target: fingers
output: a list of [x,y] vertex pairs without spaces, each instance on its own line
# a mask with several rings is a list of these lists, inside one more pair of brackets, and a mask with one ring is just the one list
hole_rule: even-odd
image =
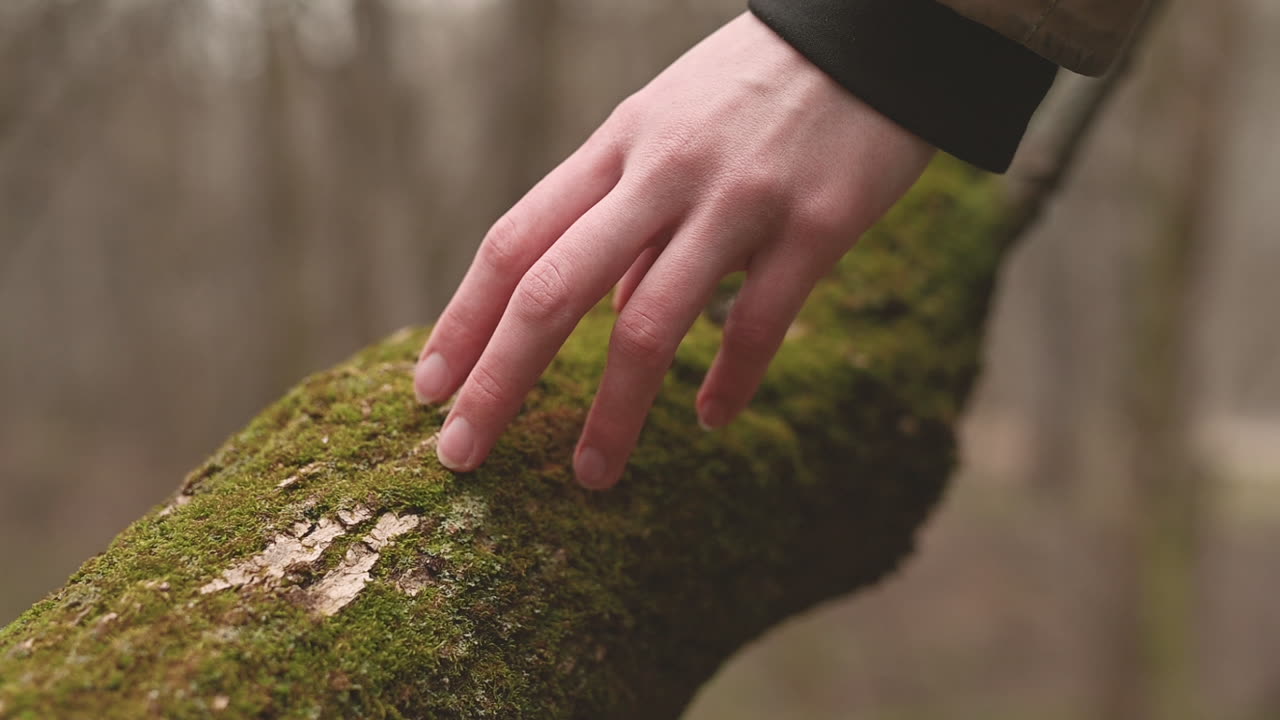
[[616,313],[622,310],[638,285],[652,266],[661,251],[660,247],[656,245],[644,249],[617,285],[612,300],[612,307]]
[[473,368],[462,368],[470,372],[444,425],[438,445],[438,457],[447,468],[462,472],[474,469],[485,459],[498,436],[518,411],[526,395],[583,315],[618,281],[643,248],[658,233],[669,214],[663,208],[623,184],[583,215],[524,275],[512,293],[510,302]]
[[775,252],[754,261],[726,322],[721,346],[699,393],[697,407],[700,424],[707,429],[723,427],[747,406],[783,341],[790,326],[814,286],[817,276],[807,260]]
[[677,348],[710,297],[719,279],[735,265],[735,258],[723,253],[726,238],[712,235],[724,231],[707,222],[707,227],[680,233],[659,256],[621,310],[612,333],[606,369],[575,453],[574,468],[579,484],[601,490],[617,483]]
[[621,174],[620,156],[594,137],[536,185],[486,234],[466,275],[423,348],[414,375],[414,390],[419,402],[439,402],[453,394],[482,353],[519,281],[536,261],[569,227],[615,188]]

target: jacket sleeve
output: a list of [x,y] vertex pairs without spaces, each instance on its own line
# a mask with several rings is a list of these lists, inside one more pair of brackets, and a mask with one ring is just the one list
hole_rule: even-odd
[[1140,18],[1148,0],[938,0],[958,13],[993,29],[1067,69],[1087,75],[1102,75],[1115,60]]
[[1031,117],[1054,80],[1056,64],[985,25],[960,14],[936,0],[749,0],[749,9],[802,54],[864,102],[938,148],[991,172],[1006,171]]

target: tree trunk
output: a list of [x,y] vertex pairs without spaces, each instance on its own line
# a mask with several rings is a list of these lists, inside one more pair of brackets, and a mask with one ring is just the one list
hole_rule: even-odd
[[1175,3],[1182,31],[1153,46],[1155,66],[1167,69],[1153,81],[1145,97],[1151,127],[1162,117],[1177,117],[1177,122],[1166,121],[1168,137],[1143,148],[1155,158],[1148,166],[1166,170],[1160,174],[1151,173],[1145,188],[1156,220],[1153,245],[1145,252],[1143,285],[1137,294],[1131,379],[1120,399],[1132,422],[1129,488],[1124,496],[1113,587],[1119,589],[1110,653],[1116,666],[1110,684],[1105,715],[1116,720],[1191,720],[1204,716],[1201,669],[1197,665],[1197,595],[1204,530],[1211,516],[1212,495],[1204,461],[1197,450],[1195,419],[1200,415],[1198,348],[1207,347],[1197,328],[1205,319],[1203,289],[1223,151],[1227,84],[1221,80],[1232,75],[1238,42],[1240,6],[1232,0]]
[[481,470],[460,476],[445,470],[434,460],[434,434],[445,412],[414,405],[409,372],[425,331],[404,331],[333,369],[306,379],[188,476],[172,500],[129,527],[101,554],[0,634],[0,717],[46,718],[329,717],[396,718],[675,718],[698,688],[735,649],[787,616],[877,580],[903,561],[955,463],[953,427],[975,375],[989,296],[1000,255],[1000,207],[990,182],[951,161],[941,161],[814,293],[752,407],[728,429],[707,434],[697,429],[692,399],[717,344],[718,330],[703,319],[684,343],[620,487],[600,494],[579,489],[571,479],[570,453],[604,362],[611,316],[603,307],[586,317]]

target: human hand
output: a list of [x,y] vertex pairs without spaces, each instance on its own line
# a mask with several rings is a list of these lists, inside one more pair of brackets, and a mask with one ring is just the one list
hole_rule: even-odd
[[619,107],[585,144],[542,180],[492,227],[421,354],[413,380],[421,402],[442,402],[462,385],[437,442],[439,459],[460,473],[479,466],[580,318],[616,284],[617,320],[611,337],[606,369],[574,455],[574,470],[580,484],[603,489],[617,483],[678,346],[723,276],[744,268],[748,274],[725,324],[722,346],[698,394],[697,413],[704,427],[720,428],[746,407],[813,285],[916,180],[934,149],[852,96],[749,13],[742,14],[697,45]]

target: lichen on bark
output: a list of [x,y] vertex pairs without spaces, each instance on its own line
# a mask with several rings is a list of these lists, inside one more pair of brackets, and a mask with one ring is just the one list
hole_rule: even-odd
[[481,470],[457,476],[438,465],[432,445],[443,412],[414,404],[408,378],[425,330],[405,331],[302,383],[233,437],[185,481],[172,500],[135,523],[56,591],[0,633],[0,718],[278,717],[283,718],[674,718],[723,660],[747,641],[788,615],[877,580],[902,561],[954,463],[953,425],[975,374],[986,308],[998,259],[999,204],[989,180],[944,159],[818,288],[777,358],[751,409],[725,430],[706,433],[697,428],[692,399],[719,340],[715,324],[701,320],[681,348],[620,487],[600,494],[582,490],[573,481],[569,456],[602,367],[612,318],[602,306],[584,319]]

